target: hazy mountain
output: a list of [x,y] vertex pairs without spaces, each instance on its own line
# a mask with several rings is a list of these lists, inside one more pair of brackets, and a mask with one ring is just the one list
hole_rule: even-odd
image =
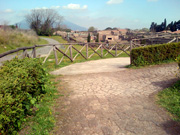
[[[80,26],[69,21],[65,20],[64,20],[62,24],[62,25],[66,25],[68,29],[69,27],[71,30],[78,31],[87,31],[87,28]],[[30,29],[29,25],[28,24],[25,20],[20,21],[22,22],[17,23],[19,28],[24,29]]]
[[22,22],[17,23],[18,27],[18,28],[23,29],[30,29],[29,24],[24,20],[20,21]]
[[68,26],[66,27],[72,29],[70,30],[79,31],[87,31],[88,29],[84,27],[78,25],[66,20],[64,20],[62,24]]

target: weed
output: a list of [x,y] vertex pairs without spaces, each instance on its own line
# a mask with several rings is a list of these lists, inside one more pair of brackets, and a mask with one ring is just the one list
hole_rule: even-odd
[[0,30],[0,53],[6,52],[6,51],[14,49],[21,47],[28,46],[32,46],[36,44],[47,44],[47,41],[43,40],[39,38],[38,37],[35,33],[35,32],[28,30],[22,30],[14,29],[16,30],[10,29],[5,29],[7,30],[1,29]]

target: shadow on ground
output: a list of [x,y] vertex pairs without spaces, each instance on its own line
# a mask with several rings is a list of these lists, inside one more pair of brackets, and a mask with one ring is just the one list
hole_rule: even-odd
[[180,135],[180,124],[178,122],[170,120],[171,121],[168,121],[162,124],[163,129],[165,130],[168,135]]

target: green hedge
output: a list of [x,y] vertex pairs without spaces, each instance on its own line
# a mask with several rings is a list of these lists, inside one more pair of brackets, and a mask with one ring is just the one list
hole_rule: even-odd
[[13,60],[5,62],[1,68],[0,66],[0,133],[3,134],[17,134],[17,131],[21,128],[21,124],[25,121],[26,121],[25,117],[28,115],[32,115],[35,110],[34,111],[36,105],[43,95],[47,92],[46,88],[49,82],[48,74],[47,74],[45,69],[43,68],[41,60],[29,58],[22,59],[14,58]]
[[135,66],[142,66],[147,65],[154,64],[165,61],[166,60],[174,60],[180,53],[180,42],[178,43],[171,43],[167,44],[153,45],[142,47],[132,49],[131,54],[131,64]]

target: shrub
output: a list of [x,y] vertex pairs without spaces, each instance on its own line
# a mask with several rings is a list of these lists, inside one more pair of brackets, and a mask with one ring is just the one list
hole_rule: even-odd
[[23,59],[14,58],[13,60],[5,62],[1,68],[0,66],[0,133],[5,134],[16,134],[17,132],[21,127],[22,122],[26,120],[25,118],[27,115],[31,115],[34,111],[33,112],[34,108],[33,108],[43,95],[47,92],[46,88],[49,82],[48,75],[42,65],[42,63],[40,60],[36,59],[27,58]]
[[131,64],[137,66],[142,66],[146,65],[151,64],[162,62],[165,60],[171,60],[176,58],[180,53],[180,42],[178,43],[173,43],[157,45],[151,45],[149,46],[136,48],[132,49],[131,54]]

